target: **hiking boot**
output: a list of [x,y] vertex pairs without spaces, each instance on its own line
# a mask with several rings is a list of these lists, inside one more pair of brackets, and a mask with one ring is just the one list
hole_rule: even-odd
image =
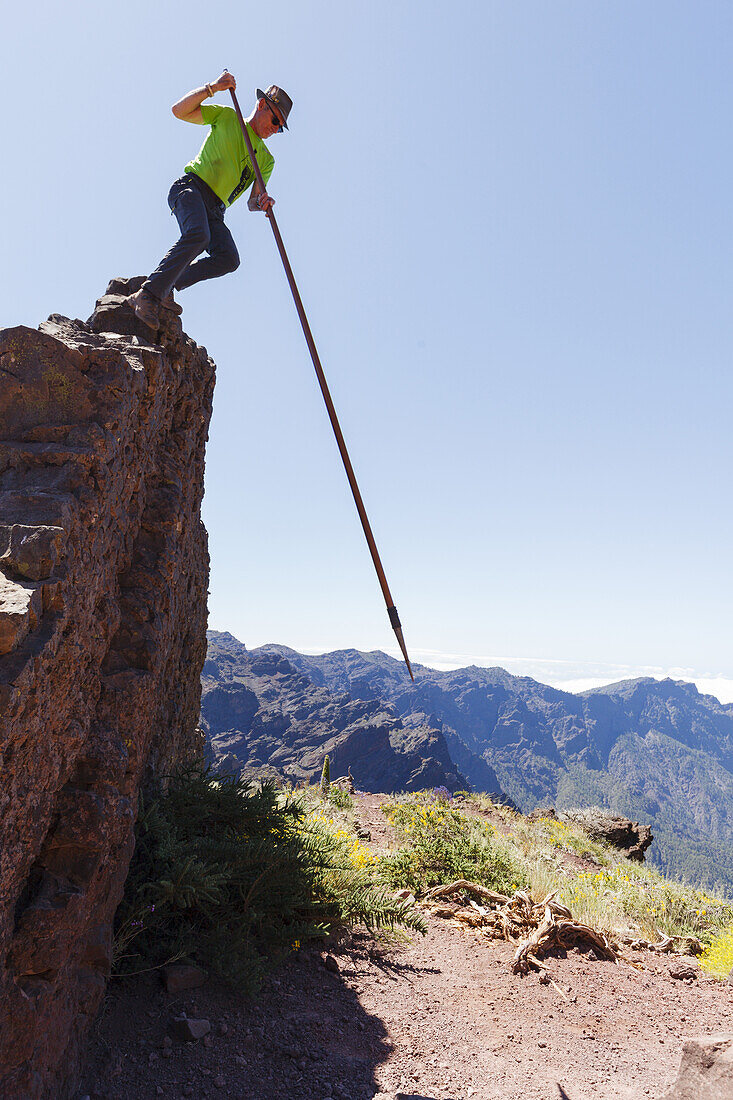
[[182,308],[174,299],[173,291],[171,291],[166,298],[161,301],[160,308],[165,309],[176,315],[182,315]]
[[159,318],[158,311],[161,304],[158,299],[143,288],[130,296],[128,300],[132,306],[137,317],[149,326],[157,329],[159,326]]

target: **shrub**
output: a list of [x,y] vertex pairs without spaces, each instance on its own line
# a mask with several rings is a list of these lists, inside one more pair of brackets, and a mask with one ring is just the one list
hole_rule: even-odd
[[432,804],[419,799],[400,802],[384,808],[403,843],[398,850],[380,861],[381,874],[392,887],[408,887],[416,895],[423,894],[432,887],[462,878],[478,882],[499,892],[512,893],[514,889],[527,884],[527,878],[518,860],[496,838],[493,829],[482,822],[469,819],[444,803]]
[[596,872],[581,872],[561,884],[558,898],[570,907],[576,918],[608,931],[633,923],[642,937],[655,941],[662,935],[681,936],[693,935],[704,941],[733,917],[733,910],[729,904],[719,899],[714,899],[681,884],[666,881],[654,872],[643,869],[621,858],[615,867],[600,869]]
[[351,809],[354,805],[353,800],[350,794],[337,785],[330,785],[325,797],[329,803],[338,809],[345,810]]
[[700,964],[707,972],[716,977],[724,979],[733,973],[733,924],[731,926],[715,938],[705,950],[700,958]]
[[359,867],[351,851],[354,839],[337,836],[324,822],[307,817],[302,802],[267,782],[259,786],[235,777],[214,775],[210,770],[193,767],[171,778],[168,794],[141,802],[136,831],[136,844],[123,899],[116,918],[116,973],[123,974],[161,965],[176,958],[193,958],[233,984],[252,990],[269,964],[283,958],[296,944],[325,935],[338,924],[364,923],[371,929],[404,927],[424,932],[424,920],[413,907],[388,896],[367,864]]
[[608,866],[613,862],[613,857],[608,846],[591,838],[578,826],[573,827],[565,822],[552,818],[539,818],[536,823],[536,829],[541,831],[547,838],[553,847],[573,853],[581,857],[589,859],[601,866]]

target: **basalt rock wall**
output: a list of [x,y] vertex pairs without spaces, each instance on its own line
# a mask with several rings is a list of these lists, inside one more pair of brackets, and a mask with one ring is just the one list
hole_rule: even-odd
[[123,298],[143,280],[113,280],[87,324],[54,315],[37,330],[23,327],[0,330],[0,1095],[3,1099],[72,1096],[88,1027],[100,1005],[110,967],[113,919],[130,862],[139,791],[180,761],[202,752],[197,726],[201,672],[206,652],[207,536],[200,519],[205,450],[214,382],[214,363],[183,331],[179,318],[166,310],[157,334],[138,321]]

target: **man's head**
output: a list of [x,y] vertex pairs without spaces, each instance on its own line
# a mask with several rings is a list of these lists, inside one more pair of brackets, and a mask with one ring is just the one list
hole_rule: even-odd
[[258,101],[251,122],[252,127],[260,138],[264,139],[287,128],[287,119],[293,103],[290,98],[282,89],[273,85],[264,92],[258,87],[257,91]]

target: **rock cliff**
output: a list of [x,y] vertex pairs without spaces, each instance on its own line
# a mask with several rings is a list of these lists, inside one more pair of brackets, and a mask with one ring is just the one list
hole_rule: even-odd
[[139,322],[123,299],[143,280],[113,280],[87,323],[54,315],[37,330],[22,327],[0,330],[0,1097],[71,1096],[84,1048],[85,1033],[100,1004],[110,966],[112,920],[127,874],[140,787],[202,749],[196,729],[206,644],[207,536],[200,519],[205,445],[213,395],[214,363],[183,331],[178,317],[167,311],[157,335]]

